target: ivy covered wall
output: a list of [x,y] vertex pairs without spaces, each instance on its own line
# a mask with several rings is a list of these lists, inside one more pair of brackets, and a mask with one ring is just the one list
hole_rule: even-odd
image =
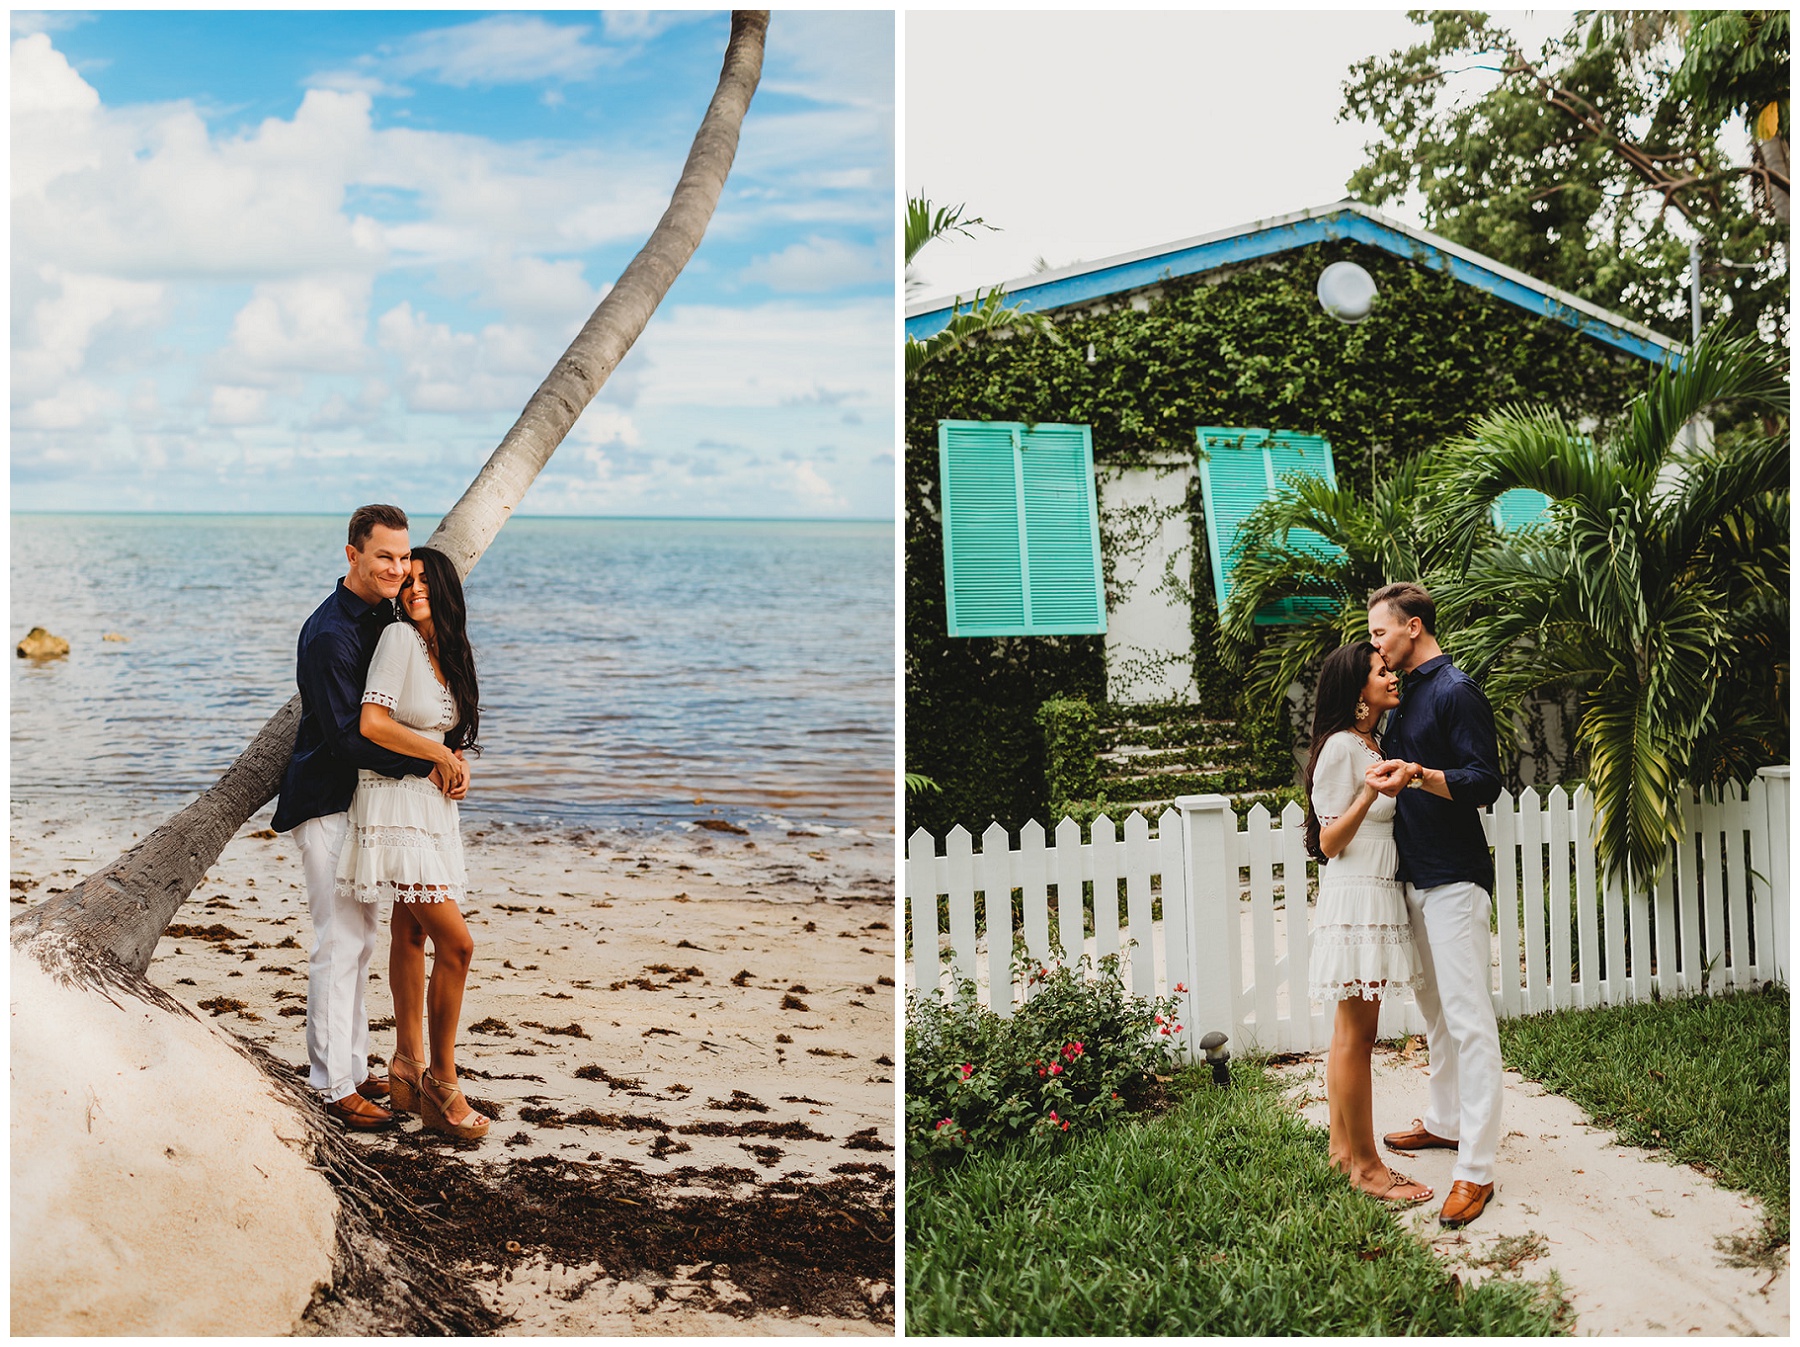
[[[937,421],[948,418],[1090,424],[1097,465],[1126,464],[1192,451],[1199,425],[1260,427],[1322,434],[1331,442],[1339,484],[1366,492],[1371,478],[1461,432],[1470,420],[1504,403],[1543,402],[1574,416],[1608,419],[1643,385],[1646,364],[1426,268],[1348,241],[1315,245],[1227,274],[1170,281],[1141,309],[1129,303],[1056,315],[1061,342],[1028,339],[987,341],[926,367],[906,389],[906,594],[905,598],[906,770],[931,776],[943,790],[910,799],[906,827],[941,833],[959,822],[977,833],[995,818],[1011,829],[1048,811],[1038,707],[1050,697],[1105,698],[1104,637],[952,639],[946,633],[937,486]],[[1278,773],[1286,733],[1274,709],[1243,706],[1215,654],[1216,626],[1202,519],[1195,505],[1195,668],[1201,706],[1211,715],[1237,717]],[[1355,260],[1375,278],[1381,295],[1371,319],[1354,328],[1322,313],[1314,291],[1320,270],[1336,260]]]

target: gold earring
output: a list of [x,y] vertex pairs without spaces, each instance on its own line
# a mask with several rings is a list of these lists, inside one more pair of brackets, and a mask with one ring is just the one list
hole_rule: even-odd
[[1364,718],[1369,715],[1371,708],[1360,697],[1355,709],[1355,720],[1359,722]]

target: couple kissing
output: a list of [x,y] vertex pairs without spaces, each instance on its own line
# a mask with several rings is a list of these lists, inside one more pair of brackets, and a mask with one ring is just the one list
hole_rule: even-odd
[[1502,790],[1492,709],[1479,686],[1444,654],[1436,639],[1436,603],[1422,586],[1404,582],[1387,585],[1368,597],[1368,640],[1340,647],[1324,660],[1318,683],[1310,760],[1306,769],[1306,849],[1321,867],[1308,976],[1310,996],[1337,1005],[1327,1067],[1331,1161],[1358,1189],[1403,1207],[1429,1202],[1434,1192],[1386,1165],[1376,1147],[1373,1126],[1371,1057],[1383,993],[1409,989],[1425,1022],[1430,1064],[1429,1093],[1423,1117],[1383,1138],[1389,1150],[1452,1149],[1458,1153],[1440,1224],[1457,1228],[1477,1219],[1493,1196],[1502,1099],[1501,1058],[1491,987],[1490,907],[1495,872],[1480,813]]

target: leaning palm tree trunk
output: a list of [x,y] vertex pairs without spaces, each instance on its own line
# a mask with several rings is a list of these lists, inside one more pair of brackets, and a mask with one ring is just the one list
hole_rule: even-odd
[[[450,557],[466,577],[581,413],[625,355],[701,241],[734,158],[741,125],[760,77],[768,11],[738,11],[733,13],[731,34],[718,84],[668,207],[656,228],[529,402],[469,488],[439,525],[429,541]],[[301,708],[297,695],[274,716],[215,785],[111,864],[14,920],[11,935],[16,947],[39,935],[54,935],[94,953],[110,953],[131,971],[142,975],[167,924],[246,820],[277,793],[293,746]]]

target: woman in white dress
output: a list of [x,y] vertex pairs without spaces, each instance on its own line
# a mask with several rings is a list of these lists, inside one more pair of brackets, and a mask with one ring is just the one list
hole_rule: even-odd
[[[467,894],[456,801],[468,782],[462,752],[477,753],[478,685],[467,635],[461,581],[446,555],[424,546],[412,552],[410,574],[397,597],[403,617],[382,632],[366,680],[359,728],[364,737],[393,751],[430,760],[444,769],[445,791],[420,776],[393,779],[369,770],[360,771],[336,879],[362,902],[393,901],[389,979],[395,1010],[396,1049],[389,1073],[393,1107],[420,1114],[426,1127],[463,1139],[479,1140],[491,1121],[471,1108],[458,1086],[454,1050],[473,942],[459,906]],[[428,937],[434,950],[428,991],[424,947]],[[429,1056],[421,1030],[429,1015]]]
[[1337,1004],[1327,1066],[1331,1162],[1360,1190],[1405,1207],[1430,1200],[1431,1190],[1388,1168],[1377,1150],[1373,1128],[1371,1058],[1383,992],[1418,986],[1422,972],[1400,881],[1393,829],[1394,800],[1367,783],[1366,770],[1384,759],[1373,733],[1381,714],[1398,705],[1398,676],[1388,670],[1374,646],[1366,640],[1339,648],[1325,659],[1319,680],[1310,760],[1304,777],[1307,791],[1306,850],[1319,864],[1319,884],[1308,973],[1311,998]]

